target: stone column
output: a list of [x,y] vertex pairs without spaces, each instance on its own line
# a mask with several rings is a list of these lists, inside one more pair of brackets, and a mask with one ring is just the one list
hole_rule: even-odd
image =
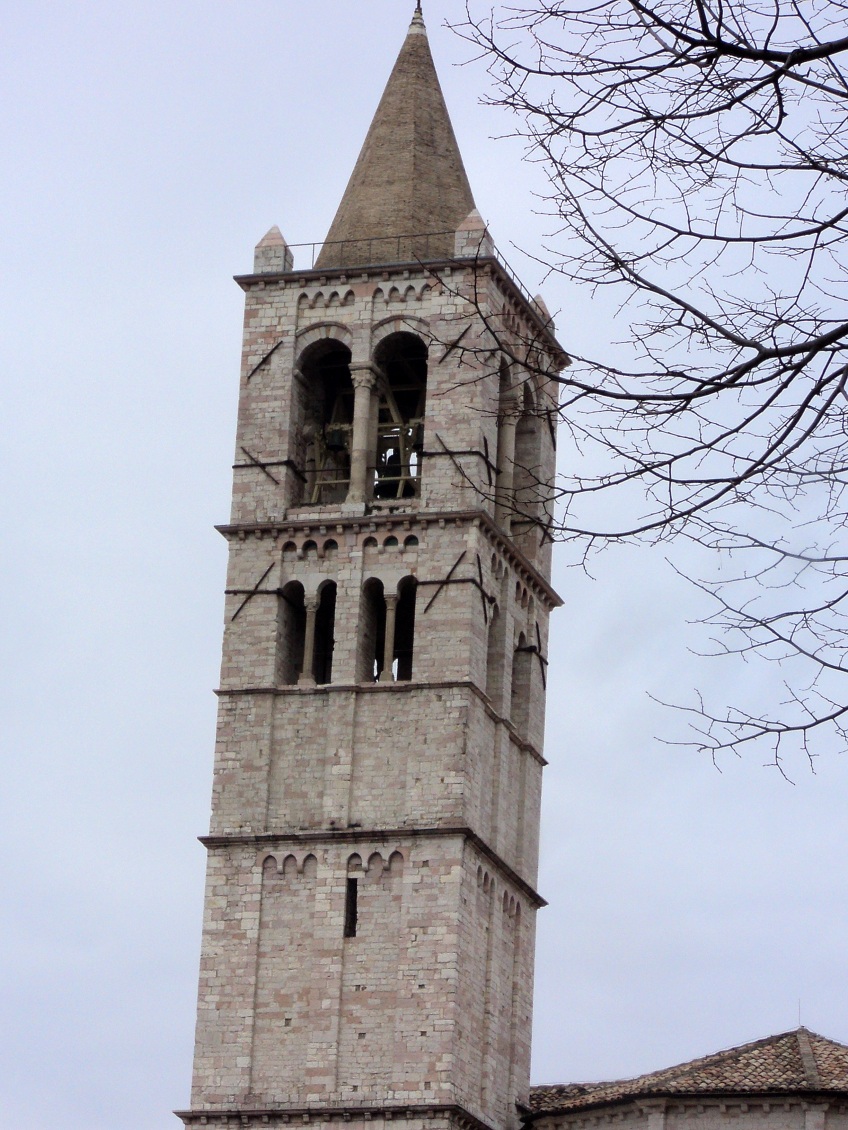
[[351,448],[351,464],[350,483],[347,501],[359,503],[367,501],[371,493],[368,477],[368,467],[372,457],[371,444],[373,405],[373,394],[376,383],[376,369],[371,363],[351,364],[350,369],[355,392],[353,430]]
[[383,652],[384,664],[379,682],[394,682],[393,668],[395,632],[396,616],[398,596],[394,595],[386,595],[386,615]]
[[306,601],[306,617],[304,650],[303,669],[298,680],[298,685],[315,685],[315,680],[313,672],[316,617],[318,605],[318,597]]

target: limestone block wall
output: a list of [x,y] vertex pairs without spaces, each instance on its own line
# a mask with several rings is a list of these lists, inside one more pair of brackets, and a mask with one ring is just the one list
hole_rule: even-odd
[[[538,338],[538,327],[523,323],[518,304],[507,299],[490,274],[482,278],[470,267],[442,267],[434,274],[404,270],[321,277],[247,278],[240,281],[247,291],[241,390],[236,444],[232,524],[246,524],[314,513],[316,509],[304,493],[304,432],[303,397],[309,394],[300,371],[302,357],[314,343],[331,338],[351,350],[353,364],[370,363],[381,341],[394,332],[414,333],[429,347],[423,466],[420,499],[404,500],[404,510],[478,508],[493,515],[498,482],[497,467],[500,374],[503,359],[497,338],[485,327],[487,322],[514,347],[515,357],[526,353],[526,340]],[[514,363],[511,381],[517,385],[529,379],[533,389],[532,401],[540,422],[537,486],[553,479],[553,427],[546,422],[556,400],[556,384],[537,372],[529,375]],[[544,568],[549,567],[549,549],[540,546],[536,530],[523,528],[515,534],[524,552]]]
[[535,934],[535,906],[469,845],[466,849],[467,865],[463,873],[462,914],[460,923],[459,1020],[456,1050],[460,1101],[469,1110],[494,1125],[508,1127],[518,1126],[516,1102],[527,1103],[530,1057],[529,1035],[532,1016],[532,958]]
[[[433,521],[425,526],[405,522],[391,530],[359,525],[271,536],[232,539],[213,801],[212,833],[260,832],[360,826],[401,827],[411,824],[469,826],[532,885],[536,877],[544,715],[548,608],[539,589],[500,552],[474,521]],[[279,687],[275,682],[279,588],[295,578],[311,596],[329,579],[338,585],[332,686]],[[355,683],[363,580],[377,576],[390,592],[405,575],[418,579],[413,679],[408,683]],[[512,684],[522,659],[524,679],[517,700],[527,716],[513,719]],[[520,655],[514,650],[522,636],[538,650]],[[271,571],[258,593],[255,584]]]
[[417,583],[414,679],[470,678],[491,697],[495,710],[509,718],[511,711],[510,693],[517,640],[522,634],[534,657],[526,665],[528,715],[523,735],[540,749],[543,737],[545,667],[549,612],[554,600],[537,576],[508,561],[508,542],[496,542],[496,548],[471,514],[448,519],[429,514],[417,521],[340,523],[296,530],[268,529],[242,536],[231,535],[225,616],[221,687],[228,690],[275,686],[279,591],[292,580],[302,584],[307,598],[313,598],[328,580],[338,585],[332,683],[356,682],[362,588],[368,578],[378,578],[387,594],[396,593],[401,580],[411,576]]
[[[316,1130],[398,1130],[398,1123],[406,1130],[483,1130],[463,1112],[455,1107],[436,1106],[409,1108],[391,1110],[382,1106],[376,1108],[325,1110],[316,1109],[297,1111],[295,1116],[298,1124]],[[213,1122],[209,1115],[196,1111],[181,1111],[177,1113],[187,1127],[197,1127],[210,1125],[252,1130],[280,1130],[284,1127],[290,1128],[293,1120],[291,1113],[270,1109],[243,1109],[236,1111],[215,1112]]]
[[[208,897],[201,971],[193,1110],[214,1109],[229,1105],[298,1109],[319,1103],[460,1104],[491,1123],[513,1126],[511,1088],[526,1088],[525,1049],[516,1047],[512,1016],[528,1019],[530,981],[525,956],[532,953],[532,905],[459,837],[419,837],[400,840],[215,847],[210,852]],[[352,876],[358,880],[356,936],[345,936],[346,886]]]
[[720,1095],[706,1093],[682,1096],[651,1096],[581,1111],[540,1116],[533,1119],[533,1125],[542,1130],[595,1130],[609,1125],[626,1126],[628,1130],[844,1130],[848,1119],[848,1105],[842,1097],[836,1098],[814,1092],[800,1093],[753,1094],[728,1091]]
[[306,831],[328,828],[469,827],[532,886],[536,881],[542,763],[530,747],[517,743],[510,729],[493,717],[485,702],[469,687],[439,689],[412,685],[404,692],[378,685],[372,688],[329,690],[323,693],[294,691],[289,695],[224,696],[220,705],[212,834]]
[[207,864],[192,1094],[192,1107],[236,1104],[250,1092],[250,1067],[253,1039],[253,995],[262,898],[262,869],[256,866],[256,850],[242,845],[210,853]]

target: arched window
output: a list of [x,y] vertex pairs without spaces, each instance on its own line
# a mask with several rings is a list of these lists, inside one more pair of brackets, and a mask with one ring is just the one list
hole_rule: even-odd
[[300,420],[292,419],[302,449],[296,461],[303,468],[306,481],[306,501],[321,504],[337,503],[346,500],[349,488],[354,395],[350,369],[351,351],[339,341],[328,339],[308,347],[300,361],[302,377]]
[[510,715],[511,721],[520,734],[526,735],[529,726],[531,681],[533,652],[527,643],[525,635],[520,633],[514,652],[512,668]]
[[306,615],[303,585],[296,581],[291,581],[283,588],[278,598],[277,633],[277,655],[276,668],[278,685],[293,685],[297,683],[303,667],[305,644]]
[[509,366],[502,358],[499,375],[497,423],[498,423],[496,465],[497,473],[495,491],[496,519],[508,529],[513,513],[513,495],[515,452],[517,423],[520,412],[521,395],[520,388],[513,384]]
[[413,334],[402,332],[391,335],[381,342],[375,354],[375,361],[386,378],[380,384],[374,476],[374,496],[379,499],[415,498],[420,492],[421,456],[423,450],[427,376],[427,345]]
[[513,525],[520,530],[532,527],[540,520],[545,493],[542,477],[541,458],[541,420],[535,401],[529,378],[524,384],[521,414],[518,420],[515,441],[514,474],[514,498],[515,516]]
[[386,605],[383,583],[374,577],[365,581],[362,591],[360,610],[360,634],[357,659],[357,678],[359,682],[373,682],[379,679],[384,667],[384,648],[386,617]]
[[489,627],[487,655],[486,692],[496,710],[500,712],[503,708],[503,681],[505,657],[504,651],[505,643],[505,618],[501,615],[499,607],[496,603],[491,610],[491,618]]
[[319,603],[316,612],[313,663],[313,672],[316,683],[320,685],[329,684],[332,680],[332,665],[335,640],[334,633],[337,587],[336,582],[326,582],[320,590]]
[[394,647],[395,673],[397,681],[407,681],[412,680],[417,582],[414,577],[406,577],[399,584],[395,626]]

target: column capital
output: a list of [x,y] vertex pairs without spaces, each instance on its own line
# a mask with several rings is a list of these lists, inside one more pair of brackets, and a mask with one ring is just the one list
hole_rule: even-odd
[[354,389],[362,387],[369,389],[373,389],[379,379],[383,378],[382,370],[373,361],[365,361],[363,362],[351,362],[349,368]]

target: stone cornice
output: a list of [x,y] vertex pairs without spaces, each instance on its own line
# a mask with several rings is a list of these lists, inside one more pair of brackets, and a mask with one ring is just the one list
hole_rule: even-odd
[[272,832],[252,834],[233,833],[199,836],[198,841],[208,849],[238,846],[266,846],[271,844],[372,843],[427,838],[462,838],[471,844],[519,890],[537,908],[548,906],[547,901],[528,883],[517,874],[480,836],[467,826],[437,826],[428,828],[412,827],[393,829],[354,828],[291,832]]
[[215,529],[228,540],[248,537],[279,536],[299,532],[305,535],[318,532],[341,533],[348,529],[368,530],[374,528],[395,526],[412,529],[416,525],[420,526],[477,523],[496,544],[502,553],[551,608],[562,607],[563,600],[546,579],[504,533],[491,516],[481,510],[459,511],[416,511],[384,513],[378,510],[360,515],[345,515],[328,509],[328,513],[299,518],[282,517],[260,522],[216,525]]
[[257,695],[270,695],[275,697],[302,696],[335,693],[361,693],[370,694],[393,693],[410,693],[421,691],[468,689],[480,700],[490,718],[507,729],[514,744],[545,768],[549,763],[538,749],[519,734],[510,719],[495,711],[488,696],[471,680],[445,680],[427,681],[413,680],[388,683],[345,683],[313,685],[293,685],[266,687],[216,688],[213,693],[220,697],[233,697]]
[[382,1105],[373,1103],[360,1105],[313,1105],[295,1108],[273,1107],[254,1108],[245,1106],[202,1110],[174,1111],[186,1126],[245,1125],[250,1126],[279,1125],[295,1122],[300,1124],[382,1120],[386,1121],[419,1119],[428,1120],[447,1117],[455,1122],[459,1130],[494,1130],[493,1126],[474,1115],[461,1105],[455,1104]]
[[438,278],[456,270],[464,272],[468,270],[491,273],[512,301],[520,307],[523,315],[530,320],[553,354],[560,359],[563,368],[570,364],[570,359],[543,316],[499,259],[493,256],[481,256],[472,258],[452,258],[422,262],[414,261],[403,263],[299,270],[283,273],[242,274],[234,276],[236,283],[246,292],[255,289],[294,283],[302,286],[329,283],[333,279],[345,284],[354,280],[376,279],[380,280],[413,272]]
[[667,1110],[671,1107],[700,1108],[715,1108],[724,1111],[731,1107],[768,1111],[773,1108],[805,1107],[811,1104],[831,1103],[838,1102],[848,1107],[848,1090],[805,1090],[789,1088],[783,1091],[779,1090],[748,1093],[733,1089],[698,1092],[653,1091],[649,1093],[625,1095],[571,1106],[566,1101],[560,1106],[552,1105],[549,1109],[527,1112],[522,1120],[526,1126],[550,1118],[561,1122],[566,1120],[572,1125],[596,1125],[609,1120],[620,1120],[624,1108],[631,1107],[640,1113],[649,1109]]

